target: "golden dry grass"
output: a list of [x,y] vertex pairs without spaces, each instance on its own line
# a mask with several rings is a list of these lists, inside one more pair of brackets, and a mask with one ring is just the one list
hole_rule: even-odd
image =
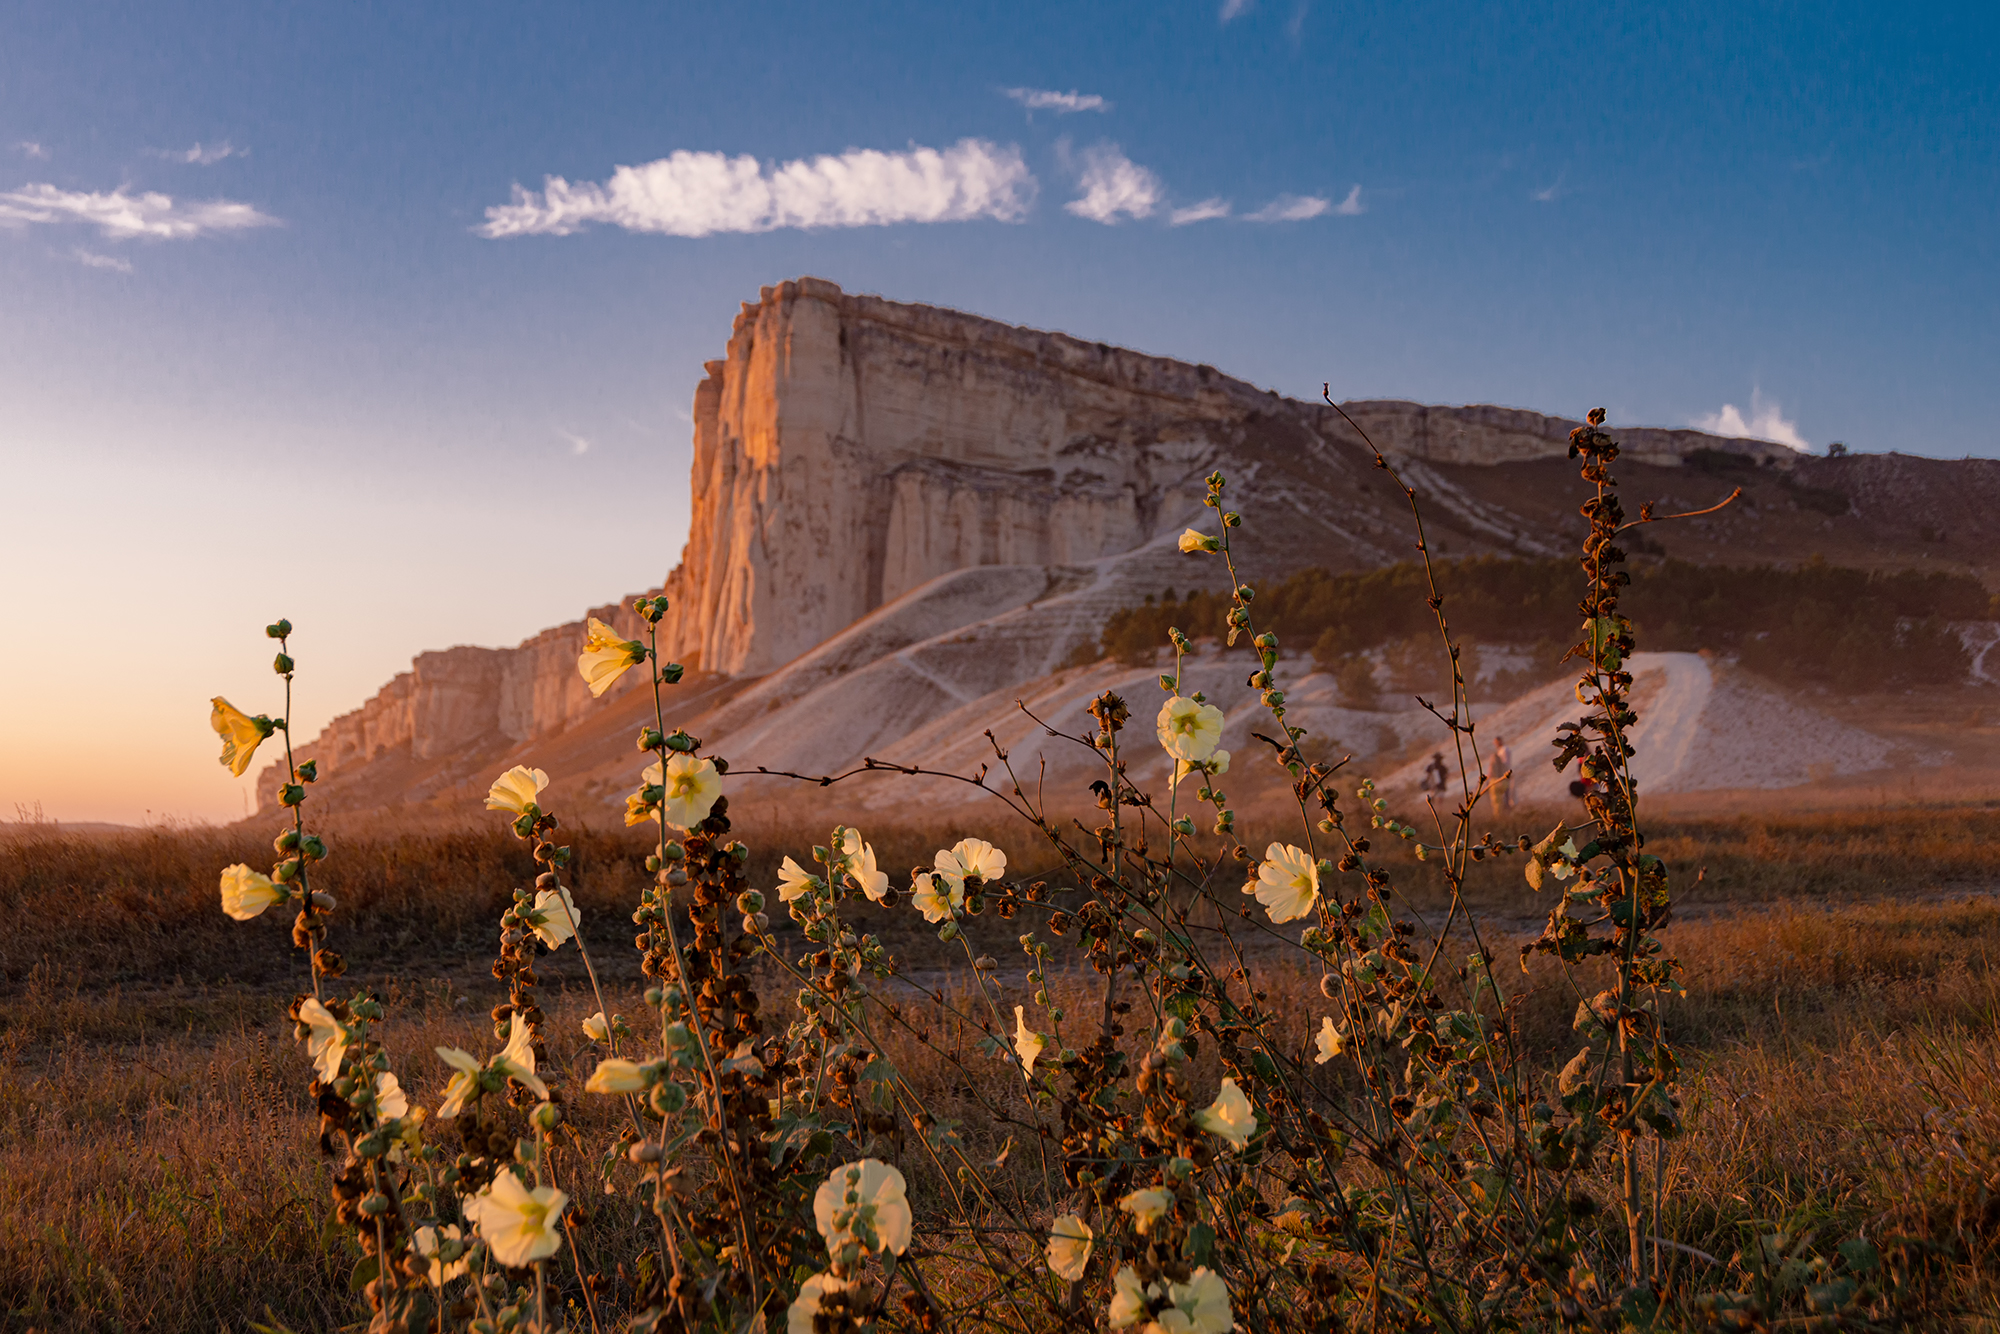
[[[230,861],[268,862],[267,844],[232,830],[79,839],[28,830],[0,850],[0,1161],[0,1325],[34,1330],[243,1330],[272,1313],[299,1330],[338,1328],[359,1314],[346,1282],[355,1258],[326,1217],[327,1178],[304,1102],[307,1069],[280,1011],[299,974],[280,923],[231,924],[215,908],[215,869]],[[1665,1221],[1671,1239],[1722,1264],[1680,1253],[1682,1283],[1733,1283],[1727,1263],[1750,1236],[1783,1228],[1816,1229],[1824,1238],[1912,1236],[1935,1248],[1925,1319],[1966,1326],[1997,1302],[1989,1249],[2000,1228],[2000,921],[2000,815],[1983,808],[1681,822],[1659,827],[1652,846],[1680,867],[1710,869],[1668,939],[1688,967],[1688,994],[1668,1011],[1691,1070],[1685,1092],[1691,1131],[1668,1161]],[[336,944],[393,1005],[384,1037],[418,1100],[435,1099],[442,1071],[423,1056],[438,1043],[482,1048],[496,986],[485,973],[498,906],[529,869],[519,845],[504,834],[372,835],[357,830],[336,841],[324,880],[342,901]],[[643,846],[623,832],[576,831],[580,903],[617,1007],[636,1012],[638,981],[624,920],[642,877]],[[889,1051],[942,1116],[964,1116],[975,1149],[997,1153],[1004,1132],[982,1122],[959,1067],[911,1044]],[[1541,965],[1520,979],[1519,1032],[1537,1051],[1562,1052],[1576,998],[1560,975]],[[1510,861],[1475,886],[1507,959],[1536,906]],[[587,996],[574,957],[556,954],[543,969],[557,1034],[575,1033]],[[1305,1017],[1318,1007],[1311,981],[1271,951],[1261,983]],[[890,867],[928,860],[934,832],[869,831]],[[760,878],[813,839],[746,832]],[[912,964],[944,953],[903,911],[889,935]],[[628,1242],[613,1227],[596,1261],[613,1270]],[[581,1058],[583,1042],[551,1039],[558,1063]],[[1413,901],[1435,902],[1436,886],[1404,882]],[[580,1207],[618,1209],[584,1188]]]

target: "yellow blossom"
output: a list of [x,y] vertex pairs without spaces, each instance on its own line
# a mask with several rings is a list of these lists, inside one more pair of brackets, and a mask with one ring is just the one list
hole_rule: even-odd
[[1014,1047],[1022,1063],[1025,1074],[1031,1074],[1037,1057],[1048,1046],[1048,1039],[1026,1027],[1025,1020],[1025,1007],[1018,1004],[1015,1008],[1017,1019],[1017,1029],[1014,1039]]
[[626,809],[623,821],[628,828],[644,824],[656,818],[656,807],[646,799],[644,792],[642,791],[626,795]]
[[440,1120],[450,1120],[455,1118],[480,1087],[479,1079],[481,1065],[477,1058],[459,1048],[439,1046],[435,1048],[436,1054],[454,1069],[454,1073],[448,1080],[437,1115]]
[[308,1025],[307,1049],[321,1082],[330,1084],[337,1078],[348,1039],[347,1031],[317,998],[307,998],[298,1010],[300,1020]]
[[508,1267],[522,1267],[557,1253],[562,1243],[558,1222],[569,1197],[553,1187],[528,1188],[511,1167],[502,1171],[485,1191],[466,1203],[463,1212],[485,1242],[495,1262]]
[[1318,1054],[1315,1059],[1317,1064],[1325,1064],[1343,1054],[1346,1048],[1346,1037],[1338,1028],[1331,1017],[1325,1017],[1316,1036]]
[[245,714],[219,696],[212,698],[211,726],[222,738],[221,763],[239,778],[246,771],[259,744],[276,729],[270,718],[261,715],[254,717]]
[[489,1064],[492,1069],[521,1083],[530,1089],[539,1097],[546,1099],[548,1094],[547,1086],[536,1076],[536,1059],[533,1047],[533,1032],[517,1011],[512,1017],[509,1040],[501,1052]]
[[600,1061],[585,1085],[585,1091],[604,1094],[617,1094],[642,1092],[653,1082],[649,1068],[630,1061],[612,1058]]
[[912,904],[930,924],[936,924],[953,917],[964,902],[964,891],[962,879],[942,872],[936,873],[919,870],[912,879]]
[[864,843],[859,853],[849,861],[847,872],[861,888],[868,899],[879,903],[886,896],[889,880],[887,873],[880,870],[872,846]]
[[271,906],[285,901],[286,892],[265,875],[252,869],[246,864],[237,864],[226,868],[221,872],[220,889],[222,908],[226,915],[238,921],[252,920]]
[[1219,539],[1210,537],[1189,526],[1178,539],[1179,550],[1183,553],[1212,553],[1220,547]]
[[1156,718],[1156,730],[1161,745],[1174,759],[1195,762],[1205,762],[1216,750],[1222,734],[1225,716],[1218,707],[1175,694],[1164,702]]
[[1108,1312],[1110,1326],[1115,1329],[1127,1328],[1148,1315],[1148,1304],[1145,1288],[1135,1268],[1128,1264],[1121,1267],[1114,1276],[1114,1293]]
[[904,1178],[896,1168],[871,1157],[835,1169],[815,1193],[814,1210],[816,1225],[828,1244],[829,1255],[836,1255],[849,1240],[858,1243],[864,1252],[886,1251],[899,1255],[907,1249],[911,1239],[912,1218]]
[[1004,877],[1007,864],[1006,854],[990,843],[976,838],[960,840],[951,850],[938,852],[934,860],[935,870],[962,878],[976,877],[987,883],[997,882]]
[[1223,1280],[1206,1267],[1194,1269],[1187,1284],[1170,1283],[1167,1288],[1168,1307],[1157,1315],[1154,1326],[1162,1334],[1229,1334],[1234,1327],[1228,1290]]
[[516,765],[496,779],[489,789],[485,808],[490,811],[503,811],[518,815],[523,814],[530,805],[536,804],[539,794],[550,782],[548,775],[543,771]]
[[790,856],[785,856],[780,869],[778,893],[781,901],[792,902],[805,896],[820,884],[818,878],[807,871]]
[[802,1283],[798,1296],[787,1309],[787,1334],[815,1334],[816,1327],[815,1318],[821,1313],[826,1296],[846,1291],[854,1286],[849,1280],[843,1279],[829,1272],[822,1272],[809,1277]]
[[410,1108],[408,1099],[394,1073],[385,1071],[377,1074],[375,1081],[375,1096],[378,1121],[398,1120],[408,1115]]
[[1196,1126],[1225,1140],[1237,1151],[1246,1148],[1256,1128],[1255,1114],[1247,1098],[1238,1087],[1233,1078],[1223,1078],[1217,1099],[1210,1106],[1195,1114],[1192,1120]]
[[568,888],[560,887],[538,891],[529,925],[532,931],[552,950],[574,935],[580,918]]
[[578,660],[579,671],[594,697],[600,697],[624,672],[647,659],[644,643],[620,639],[614,630],[593,616],[588,622],[588,631],[584,649]]
[[1175,1201],[1174,1193],[1164,1188],[1148,1188],[1131,1192],[1119,1200],[1117,1207],[1133,1216],[1138,1230],[1142,1235],[1150,1231],[1151,1226],[1171,1209]]
[[1230,762],[1230,751],[1217,749],[1204,762],[1194,762],[1184,759],[1176,758],[1172,783],[1176,785],[1191,772],[1202,772],[1210,776],[1220,776],[1228,771]]
[[[419,1255],[429,1261],[428,1281],[434,1286],[441,1286],[467,1273],[469,1262],[464,1256],[462,1232],[458,1225],[444,1225],[440,1227],[425,1226],[415,1229],[412,1235],[412,1242]],[[447,1248],[457,1251],[458,1258],[447,1261],[441,1257],[440,1251]]]
[[721,776],[712,761],[676,752],[667,761],[664,767],[657,761],[646,769],[642,777],[647,784],[662,787],[664,791],[660,816],[666,824],[685,831],[692,829],[706,819],[721,793]]
[[588,1039],[600,1043],[608,1041],[610,1032],[609,1026],[603,1011],[599,1011],[582,1021],[582,1029]]
[[1283,923],[1303,917],[1311,911],[1319,895],[1317,863],[1304,850],[1291,845],[1282,845],[1274,842],[1268,846],[1253,889],[1256,897],[1267,909],[1272,923]]
[[1077,1214],[1064,1214],[1054,1220],[1047,1245],[1047,1258],[1050,1270],[1065,1281],[1076,1282],[1083,1278],[1094,1243],[1094,1232]]

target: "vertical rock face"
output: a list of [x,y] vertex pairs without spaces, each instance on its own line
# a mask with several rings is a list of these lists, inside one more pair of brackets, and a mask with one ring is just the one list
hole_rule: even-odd
[[768,288],[737,317],[725,360],[711,362],[695,400],[694,520],[682,565],[669,582],[676,650],[685,662],[731,674],[762,674],[810,649],[885,602],[941,574],[972,565],[1073,565],[1130,550],[1154,536],[1164,487],[1178,486],[1210,435],[1268,396],[1210,370],[932,308],[845,294],[831,283],[809,278]]

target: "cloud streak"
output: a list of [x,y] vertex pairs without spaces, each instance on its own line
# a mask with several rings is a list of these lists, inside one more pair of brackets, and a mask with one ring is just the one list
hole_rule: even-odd
[[109,192],[64,191],[50,184],[31,184],[10,192],[0,192],[0,225],[47,225],[76,224],[94,226],[107,238],[121,240],[138,238],[186,239],[204,235],[275,225],[278,220],[247,204],[222,199],[179,202],[159,192],[129,193],[124,186]]
[[1124,218],[1142,219],[1151,216],[1163,202],[1165,192],[1160,178],[1150,170],[1132,162],[1115,143],[1100,143],[1083,151],[1079,187],[1084,194],[1064,206],[1068,213],[1107,225],[1114,225]]
[[1002,90],[1005,95],[1029,110],[1051,110],[1060,115],[1087,111],[1107,112],[1113,105],[1100,95],[1080,93],[1074,90],[1067,92],[1016,87]]
[[905,152],[852,149],[840,154],[766,165],[749,155],[683,151],[641,166],[618,166],[608,182],[572,184],[561,177],[547,176],[539,193],[514,185],[511,203],[489,207],[477,234],[496,239],[528,235],[570,235],[598,222],[634,232],[698,237],[719,233],[759,233],[788,228],[841,228],[986,219],[1015,222],[1026,216],[1038,186],[1018,148],[969,137],[944,150],[916,146]]
[[1750,412],[1747,418],[1734,404],[1725,403],[1718,412],[1697,416],[1689,423],[1697,429],[1725,437],[1761,439],[1784,445],[1803,452],[1810,451],[1811,446],[1799,432],[1795,420],[1784,418],[1779,401],[1765,400],[1760,390],[1753,389]]
[[1219,13],[1219,19],[1221,23],[1226,25],[1248,11],[1252,6],[1255,0],[1223,0]]
[[23,140],[18,142],[13,146],[20,152],[31,159],[46,160],[51,156],[49,150],[39,142]]
[[128,261],[119,257],[100,254],[78,247],[71,253],[77,261],[87,267],[127,274],[133,273],[133,265]]
[[151,150],[154,155],[165,160],[191,165],[208,166],[232,157],[247,157],[250,150],[237,148],[226,140],[219,144],[207,145],[197,142],[192,148],[184,150]]
[[1176,227],[1230,217],[1232,210],[1231,202],[1220,197],[1211,197],[1195,204],[1173,210],[1168,219],[1170,225]]
[[[1244,216],[1247,221],[1266,223],[1304,221],[1332,212],[1348,215],[1361,212],[1358,201],[1359,191],[1358,185],[1344,203],[1337,207],[1327,198],[1315,196],[1280,195],[1258,210]],[[1350,211],[1349,204],[1355,205]]]

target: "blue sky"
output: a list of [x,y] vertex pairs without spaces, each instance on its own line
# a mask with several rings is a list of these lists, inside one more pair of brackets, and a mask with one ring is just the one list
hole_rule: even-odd
[[[1288,393],[1501,403],[1669,426],[1735,416],[1774,437],[1949,455],[2000,453],[1996,241],[2000,19],[1992,6],[1714,5],[1675,9],[1264,0],[1114,5],[96,5],[10,4],[0,39],[0,458],[21,511],[0,538],[16,587],[0,660],[0,694],[49,706],[0,719],[0,819],[21,802],[73,819],[238,815],[241,795],[208,755],[204,700],[218,689],[271,708],[260,626],[282,612],[301,625],[302,731],[351,708],[423,648],[511,641],[659,578],[677,557],[686,522],[687,401],[741,299],[797,274],[1204,362]],[[35,646],[79,617],[122,648],[100,660],[53,667]],[[81,745],[55,720],[80,707],[127,721]],[[619,167],[656,194],[620,193]]]

